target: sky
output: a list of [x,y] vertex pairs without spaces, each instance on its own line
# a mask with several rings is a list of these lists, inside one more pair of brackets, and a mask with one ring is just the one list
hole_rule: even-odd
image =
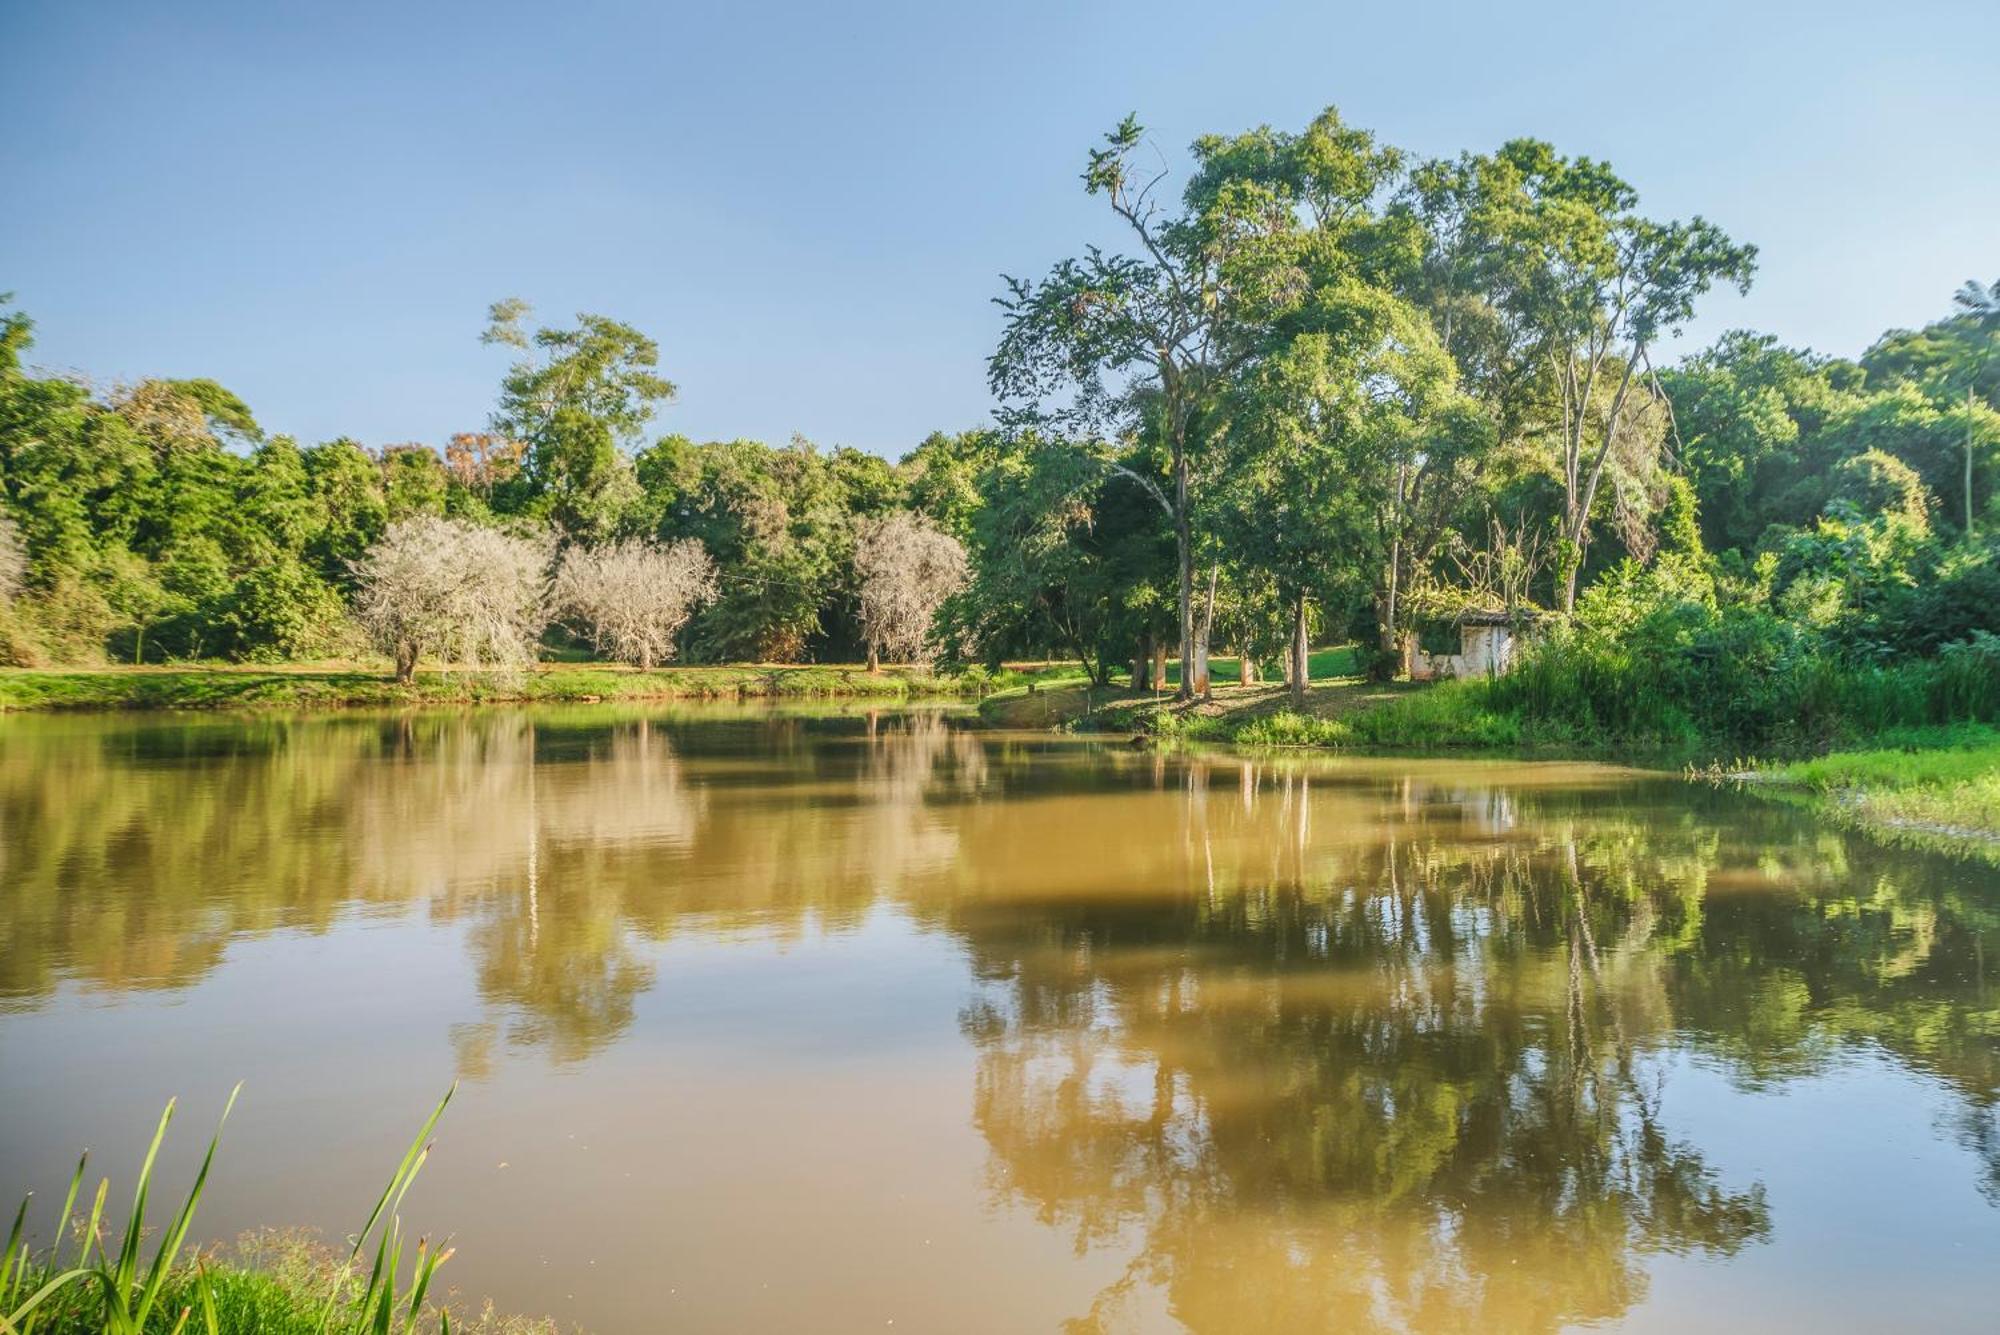
[[508,355],[477,340],[490,302],[519,295],[551,324],[589,310],[653,335],[679,395],[654,426],[700,439],[806,437],[900,456],[927,434],[991,420],[983,367],[999,331],[1000,274],[1036,275],[1085,244],[1118,239],[1078,179],[1088,149],[1120,116],[1136,111],[1170,167],[1198,134],[1303,125],[1326,105],[1418,156],[1454,155],[1526,134],[1613,163],[1656,218],[1702,214],[1762,251],[1751,295],[1712,295],[1677,349],[1689,352],[1728,328],[1754,327],[1827,353],[1856,356],[1884,329],[1937,319],[1966,278],[2000,279],[1999,5],[1994,0],[1643,5],[1504,3],[791,3],[251,3],[0,0],[0,284],[38,324],[32,366],[111,380],[209,375],[245,397],[267,429],[315,440],[442,441],[485,424]]

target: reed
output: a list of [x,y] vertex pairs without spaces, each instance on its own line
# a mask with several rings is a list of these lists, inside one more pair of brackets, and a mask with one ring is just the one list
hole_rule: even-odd
[[[410,1335],[421,1327],[449,1335],[454,1325],[449,1311],[429,1305],[435,1276],[453,1250],[419,1236],[412,1244],[401,1222],[401,1205],[429,1158],[432,1133],[456,1090],[454,1083],[424,1121],[348,1250],[311,1291],[244,1271],[217,1271],[204,1256],[180,1261],[216,1157],[222,1130],[242,1086],[232,1091],[194,1180],[147,1256],[147,1215],[159,1155],[175,1112],[175,1100],[166,1104],[140,1169],[133,1201],[115,1252],[107,1243],[105,1211],[110,1191],[109,1178],[100,1180],[80,1228],[71,1229],[90,1158],[85,1152],[72,1174],[49,1249],[37,1254],[26,1241],[31,1197],[23,1198],[0,1256],[0,1335],[78,1335],[86,1330],[116,1335],[195,1331],[313,1332],[318,1335]],[[64,1255],[73,1231],[75,1251]]]

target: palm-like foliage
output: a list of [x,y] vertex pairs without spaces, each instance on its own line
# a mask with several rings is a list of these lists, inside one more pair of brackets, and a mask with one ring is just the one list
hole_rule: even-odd
[[1974,528],[1972,475],[1976,428],[1972,406],[1975,384],[1992,353],[1996,334],[2000,334],[2000,277],[1990,284],[1968,279],[1954,295],[1953,305],[1972,324],[1975,334],[1984,334],[1986,338],[1968,367],[1966,392],[1967,400],[1964,489],[1966,535],[1970,537]]
[[1987,284],[1975,279],[1967,280],[1955,294],[1953,300],[1954,306],[1963,314],[1969,316],[1982,332],[1993,333],[2000,330],[2000,278],[1996,278],[1993,283]]

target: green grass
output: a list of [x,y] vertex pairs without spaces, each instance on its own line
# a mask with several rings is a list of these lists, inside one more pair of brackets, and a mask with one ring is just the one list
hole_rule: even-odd
[[981,701],[980,715],[989,726],[1015,728],[1061,727],[1073,731],[1138,733],[1160,741],[1225,743],[1252,746],[1422,750],[1446,748],[1513,749],[1530,742],[1518,721],[1491,708],[1480,682],[1447,682],[1433,686],[1369,683],[1354,675],[1359,660],[1353,645],[1317,649],[1311,656],[1313,682],[1301,709],[1271,676],[1250,688],[1236,686],[1236,659],[1213,660],[1214,699],[1189,705],[1173,701],[1169,692],[1135,694],[1123,686],[1090,691],[1081,680],[1064,689],[1008,692]]
[[1517,720],[1490,710],[1476,683],[1449,682],[1407,691],[1371,704],[1334,715],[1309,715],[1287,709],[1247,719],[1228,739],[1248,745],[1344,747],[1430,750],[1444,748],[1509,749],[1521,747],[1526,739]]
[[1047,668],[937,675],[892,667],[874,675],[859,666],[688,666],[642,671],[598,664],[579,666],[550,664],[521,673],[419,672],[411,683],[399,684],[387,673],[346,666],[279,668],[117,668],[63,671],[0,671],[0,710],[287,709],[510,702],[583,702],[668,699],[903,699],[972,696],[1046,672]]
[[1894,730],[1884,734],[1868,749],[1838,752],[1814,759],[1754,766],[1752,771],[1759,780],[1811,793],[1840,812],[1873,826],[2000,840],[2000,729],[1980,724]]
[[[1316,649],[1308,654],[1309,675],[1315,681],[1326,681],[1355,675],[1359,671],[1357,649],[1352,644]],[[1236,683],[1240,670],[1240,659],[1236,657],[1210,657],[1211,682],[1217,684]],[[1274,661],[1260,661],[1257,665],[1263,681],[1274,681],[1282,678],[1283,666]],[[1177,688],[1180,680],[1180,660],[1171,657],[1165,666],[1168,686]],[[1113,674],[1115,680],[1129,682],[1129,672]]]

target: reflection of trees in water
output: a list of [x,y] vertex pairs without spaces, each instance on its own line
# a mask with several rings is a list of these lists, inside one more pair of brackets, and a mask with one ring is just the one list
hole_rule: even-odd
[[[967,1016],[982,1053],[974,1116],[995,1150],[998,1189],[1075,1231],[1079,1245],[1136,1230],[1142,1240],[1129,1277],[1164,1288],[1178,1315],[1196,1329],[1545,1327],[1620,1313],[1644,1290],[1639,1257],[1662,1248],[1731,1251],[1766,1227],[1760,1193],[1722,1191],[1695,1151],[1664,1136],[1627,1029],[1628,1013],[1649,1008],[1589,945],[1582,897],[1517,870],[1490,877],[1484,898],[1447,893],[1413,873],[1387,893],[1324,896],[1277,888],[1248,912],[1213,912],[1198,903],[1075,914],[1059,947],[981,955],[1009,980],[1001,1001]],[[1114,1287],[1084,1328],[1115,1317],[1125,1294]]]
[[1995,920],[1975,915],[1948,863],[1921,867],[1786,819],[1639,806],[1623,794],[1516,791],[1504,801],[1470,783],[1329,784],[1234,763],[1186,767],[1180,829],[1182,875],[1155,874],[1150,894],[1033,894],[1034,914],[1021,914],[998,883],[962,895],[948,913],[989,986],[963,1023],[981,1053],[974,1116],[993,1149],[993,1190],[1074,1233],[1079,1248],[1117,1238],[1136,1248],[1130,1268],[1074,1326],[1085,1331],[1126,1325],[1155,1289],[1194,1330],[1311,1328],[1543,1329],[1621,1314],[1645,1292],[1644,1257],[1661,1250],[1731,1253],[1769,1228],[1761,1189],[1731,1190],[1659,1124],[1659,1052],[1691,1039],[1749,1080],[1810,1070],[1830,1042],[1861,1032],[1948,1074],[1966,1096],[1968,1143],[1991,1158],[1992,1009],[1968,970]]
[[[495,1013],[454,1035],[475,1070],[500,1040],[541,1044],[560,1059],[584,1056],[624,1030],[653,973],[643,946],[695,921],[707,930],[797,933],[808,916],[822,925],[856,921],[869,903],[951,863],[950,827],[924,807],[934,793],[964,799],[984,782],[981,747],[928,714],[827,725],[793,718],[721,730],[654,720],[488,713],[283,721],[15,719],[0,759],[0,921],[9,937],[0,959],[0,999],[30,1005],[66,977],[108,989],[185,986],[209,972],[234,936],[284,928],[324,930],[341,912],[422,904],[437,921],[465,923],[478,990]],[[692,774],[680,745],[699,755]]]

